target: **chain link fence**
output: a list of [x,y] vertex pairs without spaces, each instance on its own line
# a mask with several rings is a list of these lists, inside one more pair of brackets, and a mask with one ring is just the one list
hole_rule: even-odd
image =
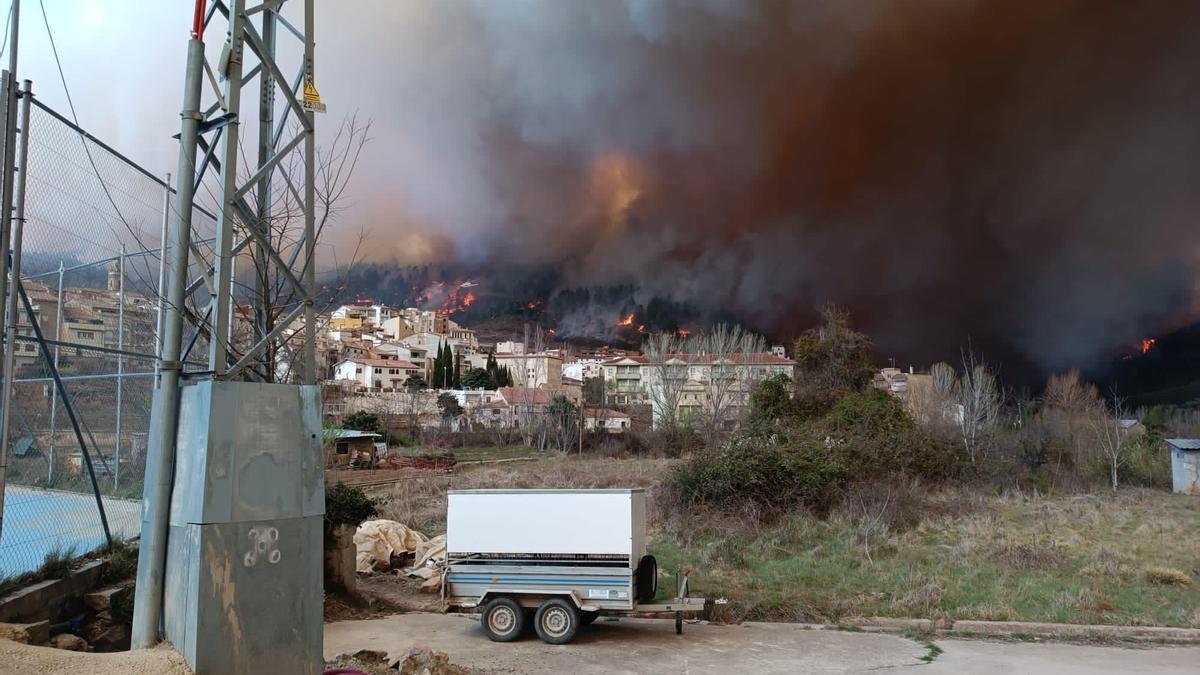
[[[113,539],[127,539],[140,534],[141,503],[159,327],[160,250],[165,213],[171,206],[169,185],[36,100],[22,132],[29,131],[21,285],[29,305],[19,302],[8,432],[8,452],[3,529],[0,533],[0,578],[35,570],[49,553],[88,553],[106,541],[105,522]],[[209,207],[193,216],[195,249],[192,253],[192,279],[203,275],[212,258],[211,237],[216,222]],[[188,300],[187,313],[200,317],[209,300],[202,284]],[[201,360],[207,347],[202,336],[193,337],[192,361]]]

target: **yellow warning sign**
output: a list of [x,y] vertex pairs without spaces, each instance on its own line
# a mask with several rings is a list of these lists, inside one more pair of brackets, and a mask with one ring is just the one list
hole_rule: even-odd
[[306,80],[303,93],[302,108],[307,111],[323,113],[326,109],[325,105],[321,100],[320,95],[312,80]]

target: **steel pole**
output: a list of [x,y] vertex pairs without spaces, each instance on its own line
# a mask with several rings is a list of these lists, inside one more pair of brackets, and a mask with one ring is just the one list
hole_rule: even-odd
[[[2,166],[0,173],[0,203],[3,207],[0,211],[0,241],[5,248],[0,258],[0,299],[7,298],[8,271],[10,262],[7,250],[11,237],[11,226],[15,156],[15,145],[17,121],[16,83],[20,13],[20,0],[12,0],[9,41],[10,45],[8,69],[4,74],[0,85],[3,89],[3,122],[0,126],[0,133],[3,133],[2,145],[3,149]],[[6,335],[6,313],[0,310],[0,335]],[[2,375],[7,377],[7,369]]]
[[[123,367],[123,355],[117,354],[116,405],[115,435],[114,444],[114,463],[113,482],[114,490],[119,487],[122,423]],[[124,350],[125,291],[125,280],[126,246],[122,243],[118,269],[119,276],[118,295],[119,306],[118,311],[117,350]]]
[[[273,135],[275,100],[275,81],[271,68],[263,67],[259,74],[260,93],[258,135],[258,166],[266,166],[275,154]],[[254,246],[255,297],[254,318],[256,342],[271,332],[271,289],[267,253],[262,244]],[[257,185],[257,223],[267,244],[272,243],[272,171],[263,174]],[[266,8],[262,11],[261,36],[263,58],[275,59],[276,53],[276,9]],[[270,381],[273,370],[274,349],[268,344],[262,360],[261,376]],[[256,372],[260,370],[252,365],[251,369]],[[281,82],[279,86],[287,86],[287,82]]]
[[[226,79],[224,90],[225,110],[235,115],[223,130],[221,153],[221,208],[217,215],[217,239],[214,255],[214,287],[210,333],[209,368],[217,379],[222,378],[228,366],[229,348],[227,341],[231,328],[232,280],[234,224],[239,218],[237,206],[237,173],[235,169],[239,159],[239,123],[236,116],[240,110],[244,44],[245,0],[231,0],[228,4],[229,38],[230,42],[226,70],[223,74]],[[256,223],[245,223],[245,227],[254,227]]]
[[[48,475],[48,482],[52,484],[54,477],[54,469],[56,445],[56,421],[58,396],[57,387],[51,387],[52,398],[51,402],[50,425]],[[54,338],[57,342],[62,341],[63,308],[64,294],[64,265],[61,259],[58,274],[57,302]],[[53,361],[56,370],[58,369],[59,363],[60,345],[54,344]]]
[[168,300],[164,306],[160,373],[154,394],[143,504],[143,528],[141,538],[132,630],[132,648],[148,648],[157,643],[162,609],[167,547],[169,504],[174,468],[180,387],[183,314],[193,207],[197,141],[202,114],[200,108],[201,86],[203,81],[204,45],[199,34],[194,33],[188,44],[177,174],[179,185],[176,193],[175,222],[170,259]]
[[[305,298],[303,359],[304,363],[303,384],[316,384],[317,378],[315,347],[315,219],[315,114],[309,110],[305,114],[308,125],[304,142],[305,172],[305,216],[304,231],[305,261],[304,274]],[[314,0],[304,0],[304,70],[306,83],[314,80]]]
[[167,242],[170,218],[171,194],[171,174],[167,172],[163,192],[163,201],[159,256],[160,260],[158,274],[156,312],[155,345],[155,374],[159,373],[159,362],[162,356],[163,336],[163,306],[165,294],[165,274],[168,246]]
[[0,399],[3,403],[3,409],[0,413],[0,531],[2,531],[4,497],[9,449],[10,426],[16,345],[19,282],[20,278],[27,170],[28,147],[30,120],[31,81],[25,80],[23,84],[22,115],[19,154],[20,167],[15,186],[15,213],[12,219],[12,229],[10,273],[12,278],[8,289],[7,308],[9,319],[6,325],[4,359],[4,379]]

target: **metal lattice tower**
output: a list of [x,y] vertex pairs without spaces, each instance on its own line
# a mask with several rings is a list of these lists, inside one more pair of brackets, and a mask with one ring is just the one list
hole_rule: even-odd
[[[173,484],[178,499],[180,479],[176,472],[176,443],[181,414],[196,416],[195,406],[180,413],[182,366],[198,334],[207,337],[209,373],[187,373],[188,379],[213,379],[212,390],[222,381],[248,380],[266,383],[286,379],[277,371],[277,350],[299,350],[299,368],[287,368],[287,381],[308,385],[316,383],[314,294],[315,268],[314,112],[324,111],[313,83],[313,0],[264,0],[247,7],[246,0],[218,0],[206,8],[205,0],[197,0],[185,74],[178,171],[179,185],[173,209],[159,378],[155,389],[149,441],[143,525],[133,632],[134,648],[157,643],[164,602],[164,578],[168,571],[168,537],[178,546],[172,503]],[[191,222],[197,191],[213,184],[218,202],[215,247],[211,264],[206,264],[195,244]],[[250,307],[251,338],[235,337],[236,308]],[[227,26],[219,54],[205,50],[204,35],[215,36],[222,20]],[[242,284],[234,277],[237,263],[253,262],[254,284]],[[286,234],[276,223],[278,218],[303,219],[300,235]],[[302,5],[302,22],[285,18],[284,7]],[[195,325],[187,350],[183,349],[185,321]],[[324,479],[317,475],[314,486],[299,486],[319,495]],[[247,90],[258,93],[258,106],[242,101]],[[193,265],[200,263],[201,274],[189,277],[189,253]],[[239,306],[235,289],[252,287]],[[275,208],[281,199],[292,205],[283,216]],[[290,77],[283,70],[289,58],[295,73]],[[207,533],[226,525],[205,525]],[[189,300],[198,308],[194,313],[186,308]],[[241,527],[237,519],[225,523],[230,527]]]
[[[247,7],[245,0],[216,1],[204,16],[205,33],[212,35],[212,22],[219,16],[227,21],[226,41],[215,65],[205,60],[203,68],[214,101],[205,110],[198,129],[197,150],[204,153],[193,184],[198,188],[208,171],[218,175],[219,203],[215,259],[211,275],[212,299],[205,331],[209,338],[209,367],[218,379],[267,379],[272,368],[265,362],[285,333],[304,320],[300,381],[315,383],[314,318],[315,265],[314,195],[314,164],[315,158],[313,102],[305,99],[304,91],[313,89],[313,0],[304,0],[304,24],[298,28],[281,15],[287,0],[273,0]],[[253,344],[239,353],[229,341],[233,321],[235,259],[248,253],[254,262]],[[286,189],[303,211],[303,235],[296,241],[273,239],[273,198],[276,185]],[[271,313],[271,271],[281,279],[289,298],[287,311]],[[300,64],[292,78],[282,71],[279,47],[299,47]],[[303,154],[303,178],[299,185],[282,166],[291,153]],[[241,137],[255,120],[257,153],[251,154]],[[248,88],[258,94],[257,119],[242,99]],[[206,281],[194,279],[187,288],[194,289]],[[241,171],[242,157],[255,160]],[[248,55],[257,63],[246,69]]]

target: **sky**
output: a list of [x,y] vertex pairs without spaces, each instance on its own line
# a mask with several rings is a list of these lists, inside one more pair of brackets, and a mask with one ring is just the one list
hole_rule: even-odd
[[[797,333],[823,302],[843,303],[874,334],[886,353],[921,363],[953,353],[970,337],[1002,357],[1056,370],[1096,359],[1158,331],[1195,320],[1199,229],[1195,227],[1200,63],[1197,10],[1186,3],[1134,4],[1104,0],[1016,3],[997,0],[847,0],[831,3],[773,0],[391,0],[317,1],[317,84],[330,111],[317,120],[320,142],[350,113],[372,121],[372,131],[330,246],[349,246],[360,226],[368,231],[367,261],[388,265],[456,261],[475,268],[560,267],[566,286],[637,284],[653,294],[724,310],[774,334]],[[45,0],[81,124],[154,171],[173,171],[190,2]],[[37,3],[25,2],[19,68],[45,103],[66,108]]]

